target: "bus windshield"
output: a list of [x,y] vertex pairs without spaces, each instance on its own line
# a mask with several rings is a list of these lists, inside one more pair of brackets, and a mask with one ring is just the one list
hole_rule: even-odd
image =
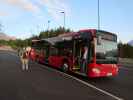
[[[115,39],[111,40],[111,38],[109,38],[107,39],[105,35],[104,38],[101,38],[101,44],[98,44],[98,40],[96,37],[96,62],[102,64],[110,64],[108,63],[113,64],[113,63],[116,64],[117,62],[117,55],[118,57],[117,52],[117,40]],[[116,38],[115,36],[114,38]]]

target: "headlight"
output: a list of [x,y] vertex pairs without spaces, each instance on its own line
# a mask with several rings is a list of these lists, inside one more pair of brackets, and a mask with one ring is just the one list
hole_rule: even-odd
[[99,74],[100,73],[100,69],[96,68],[94,68],[91,70],[95,73]]

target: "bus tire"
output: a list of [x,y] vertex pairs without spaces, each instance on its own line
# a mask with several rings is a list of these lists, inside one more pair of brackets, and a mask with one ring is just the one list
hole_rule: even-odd
[[64,62],[62,66],[62,71],[64,72],[68,72],[69,71],[69,67],[68,63]]

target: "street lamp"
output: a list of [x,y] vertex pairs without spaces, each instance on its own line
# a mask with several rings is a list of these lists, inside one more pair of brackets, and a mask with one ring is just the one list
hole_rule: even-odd
[[64,14],[64,29],[65,27],[65,18],[66,16],[65,11],[61,11],[63,12],[59,12]]

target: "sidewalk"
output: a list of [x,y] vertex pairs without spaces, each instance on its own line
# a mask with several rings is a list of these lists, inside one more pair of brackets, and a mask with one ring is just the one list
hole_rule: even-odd
[[128,67],[133,67],[133,59],[125,58],[119,58],[119,65],[130,66]]

